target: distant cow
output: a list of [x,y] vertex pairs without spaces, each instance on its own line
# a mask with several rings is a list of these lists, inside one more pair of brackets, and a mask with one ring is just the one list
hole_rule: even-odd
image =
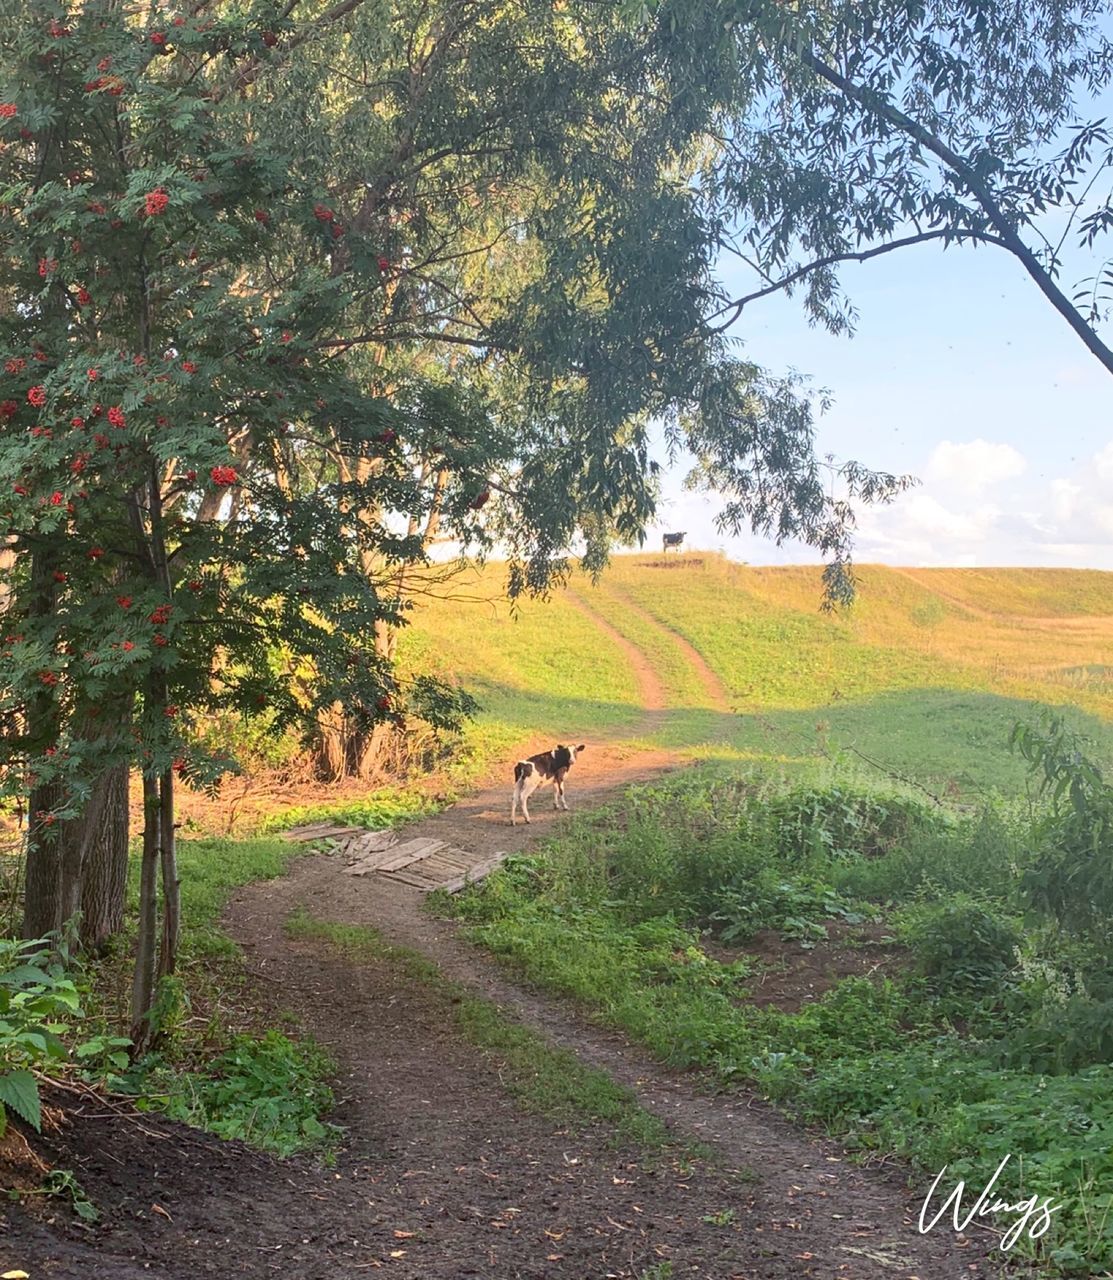
[[514,826],[519,803],[527,824],[531,821],[528,810],[528,798],[539,788],[551,783],[555,786],[554,809],[569,810],[564,794],[564,778],[580,752],[585,749],[585,744],[576,747],[558,745],[551,751],[535,755],[516,763],[514,771],[515,784],[512,795],[511,821]]
[[675,548],[679,550],[686,535],[685,531],[677,533],[668,533],[663,535],[663,555],[671,547]]

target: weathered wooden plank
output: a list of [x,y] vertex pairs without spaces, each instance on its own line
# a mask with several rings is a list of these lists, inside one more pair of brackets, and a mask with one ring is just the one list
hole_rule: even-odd
[[471,865],[477,860],[475,853],[455,846],[448,845],[441,852],[445,857]]
[[426,876],[435,877],[442,880],[451,879],[467,873],[469,869],[456,864],[437,861],[435,857],[425,861],[420,866],[420,873]]
[[326,830],[336,824],[330,823],[316,823],[290,828],[281,833],[281,838],[291,840],[299,840],[304,838],[308,835]]
[[440,888],[449,893],[454,893],[458,892],[467,886],[478,882],[483,879],[499,866],[504,859],[509,856],[509,851],[504,851],[476,864],[466,873],[442,884]]
[[281,838],[292,841],[309,841],[334,836],[361,834],[367,829],[360,827],[323,822],[290,829],[280,833]]
[[345,874],[354,875],[363,875],[380,869],[395,856],[393,846],[389,848],[368,854],[361,858],[351,865],[344,868]]
[[413,887],[429,892],[441,887],[439,884],[413,872],[407,868],[388,872],[379,870],[383,878],[393,881],[400,881]]
[[458,851],[451,851],[446,848],[433,853],[430,860],[462,872],[470,868],[475,862],[475,858]]
[[425,858],[444,846],[444,841],[427,838],[418,838],[391,847],[389,860],[380,865],[380,870],[393,871]]
[[390,830],[363,831],[359,836],[351,838],[348,842],[347,851],[350,855],[359,857],[386,849],[397,843],[397,834]]

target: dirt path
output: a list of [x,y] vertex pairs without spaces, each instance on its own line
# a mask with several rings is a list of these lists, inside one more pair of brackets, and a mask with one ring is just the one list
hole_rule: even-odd
[[[333,1052],[339,1064],[345,1145],[332,1170],[301,1161],[277,1162],[161,1120],[124,1121],[100,1109],[46,1142],[54,1165],[72,1169],[104,1215],[97,1229],[0,1208],[0,1271],[18,1267],[37,1280],[282,1276],[295,1280],[355,1280],[378,1271],[401,1280],[542,1280],[658,1280],[689,1275],[715,1280],[950,1280],[991,1273],[979,1247],[944,1230],[921,1237],[913,1224],[924,1192],[910,1196],[895,1175],[852,1167],[835,1145],[803,1134],[746,1092],[711,1093],[697,1079],[664,1069],[622,1036],[593,1024],[569,1006],[517,985],[447,924],[423,912],[420,893],[377,877],[344,877],[339,860],[317,855],[300,860],[287,878],[246,887],[231,902],[225,923],[243,948],[263,1007],[289,1012]],[[680,1144],[705,1143],[711,1155],[690,1166],[677,1152],[655,1157],[614,1145],[603,1127],[573,1133],[518,1107],[505,1090],[499,1062],[465,1042],[435,990],[374,960],[354,964],[327,947],[287,937],[284,924],[299,907],[321,920],[374,926],[389,940],[420,952],[451,977],[634,1091],[642,1106],[664,1120]],[[500,775],[471,799],[408,828],[407,836],[432,836],[480,854],[531,848],[564,818],[538,802],[533,826],[509,828],[509,778]],[[601,805],[632,783],[656,778],[676,764],[671,754],[594,742],[577,761],[568,787],[572,808]],[[646,656],[634,650],[646,717],[667,714],[664,686]]]
[[646,737],[660,729],[668,712],[668,701],[663,681],[645,653],[631,642],[579,595],[570,590],[564,595],[567,602],[586,617],[623,655],[638,684],[642,717],[641,734]]
[[728,690],[695,646],[678,630],[664,622],[635,602],[628,593],[616,588],[616,593],[622,599],[624,608],[650,626],[666,634],[676,646],[699,680],[710,708],[725,713],[730,713],[735,710]]
[[[989,1271],[976,1246],[946,1233],[923,1237],[914,1228],[919,1207],[896,1178],[850,1165],[836,1147],[802,1133],[746,1093],[711,1094],[695,1079],[663,1068],[621,1035],[594,1025],[567,1005],[515,984],[490,958],[458,937],[455,927],[424,912],[420,892],[373,876],[354,882],[327,856],[305,859],[283,880],[252,886],[237,896],[228,915],[228,928],[246,949],[255,977],[295,996],[295,1007],[348,1067],[357,1086],[346,1118],[358,1135],[391,1099],[407,1095],[409,1079],[430,1076],[427,1045],[383,1050],[380,1004],[362,998],[367,974],[343,972],[341,993],[333,994],[327,975],[338,963],[320,950],[287,940],[282,925],[299,908],[330,922],[372,926],[391,942],[414,949],[435,962],[441,972],[473,989],[558,1045],[632,1089],[644,1107],[664,1120],[680,1139],[706,1142],[723,1170],[751,1170],[757,1180],[740,1189],[714,1168],[699,1175],[704,1199],[727,1196],[736,1216],[730,1237],[688,1239],[680,1253],[670,1244],[660,1256],[706,1276],[770,1280],[786,1276],[949,1280]],[[508,786],[505,779],[466,802],[406,829],[409,837],[431,836],[479,853],[532,848],[561,817],[539,803],[533,827],[508,827]],[[569,785],[572,806],[598,806],[632,782],[657,777],[675,763],[667,752],[631,752],[596,742],[577,761]],[[649,723],[669,713],[663,683],[646,655],[581,602],[601,630],[626,654],[637,677]],[[432,1139],[446,1142],[460,1122],[451,1107],[436,1106],[431,1131],[416,1131],[409,1140],[420,1150]],[[707,696],[720,708],[726,704],[725,691],[693,649]],[[460,1084],[448,1067],[427,1094],[453,1098]],[[589,1220],[599,1205],[578,1202],[560,1210],[574,1217]],[[576,1275],[641,1275],[636,1266],[626,1270],[580,1270]],[[527,1273],[496,1268],[482,1273],[496,1278]],[[297,996],[309,986],[316,994],[311,1002]],[[742,1268],[733,1259],[740,1235]],[[534,1184],[523,1195],[532,1200],[540,1193]]]
[[[919,1207],[895,1178],[848,1164],[837,1147],[802,1133],[747,1093],[707,1093],[694,1078],[666,1070],[619,1034],[593,1026],[565,1005],[515,985],[486,956],[457,937],[453,926],[422,911],[420,894],[403,886],[349,880],[328,857],[303,860],[288,879],[250,887],[236,899],[228,921],[232,933],[246,948],[255,977],[287,993],[313,1030],[350,1069],[353,1081],[376,1082],[345,1117],[358,1134],[415,1072],[424,1082],[429,1076],[428,1059],[419,1067],[413,1054],[427,1055],[427,1045],[387,1054],[382,1044],[382,1006],[363,999],[364,976],[345,970],[313,948],[284,938],[282,924],[299,907],[331,922],[375,926],[389,941],[412,948],[434,961],[444,974],[471,987],[588,1064],[602,1069],[634,1091],[643,1106],[664,1120],[679,1138],[706,1142],[726,1169],[752,1171],[759,1181],[740,1190],[725,1186],[712,1170],[703,1176],[704,1196],[727,1195],[746,1243],[742,1256],[748,1264],[738,1273],[695,1250],[690,1260],[712,1277],[744,1276],[746,1280],[773,1280],[785,1276],[950,1280],[988,1272],[974,1246],[946,1234],[921,1237],[913,1225]],[[459,1121],[449,1109],[435,1123],[449,1133]],[[526,847],[542,833],[520,829],[516,847]],[[444,828],[422,823],[410,829],[415,835],[440,834]],[[435,1095],[451,1094],[454,1085],[438,1078]],[[340,993],[330,986],[329,969],[339,970]],[[307,1003],[303,994],[308,983],[317,998]],[[465,835],[458,820],[452,837],[458,841]],[[482,1273],[497,1277],[520,1273],[494,1270]]]

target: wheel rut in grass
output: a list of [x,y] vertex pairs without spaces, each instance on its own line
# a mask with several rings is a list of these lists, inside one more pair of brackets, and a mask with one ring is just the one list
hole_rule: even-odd
[[734,712],[731,698],[725,686],[697,648],[679,631],[634,601],[631,596],[620,588],[614,587],[613,592],[622,602],[624,609],[637,618],[645,625],[665,635],[680,653],[699,681],[708,708],[727,714]]
[[588,618],[597,629],[623,654],[638,685],[641,722],[636,731],[647,737],[660,729],[670,709],[664,681],[648,655],[625,636],[576,593],[570,591],[565,595],[569,604]]

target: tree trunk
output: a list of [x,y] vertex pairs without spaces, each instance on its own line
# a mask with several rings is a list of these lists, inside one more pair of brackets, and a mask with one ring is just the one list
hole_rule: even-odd
[[335,704],[328,713],[320,718],[315,749],[315,763],[318,777],[326,781],[338,781],[344,778],[371,779],[382,766],[384,757],[398,730],[394,722],[380,722],[367,729],[359,727],[348,718],[340,704]]
[[125,763],[110,769],[104,779],[105,799],[98,828],[89,849],[82,881],[80,939],[88,950],[99,951],[123,926],[127,882],[129,825],[128,802],[129,769]]
[[[336,703],[320,718],[315,753],[317,775],[326,781],[337,781],[343,778],[370,779],[379,768],[386,750],[397,730],[392,722],[380,722],[368,730],[357,727],[349,718],[341,704]],[[375,646],[378,653],[389,663],[393,661],[398,637],[398,629],[380,621],[375,625]]]
[[[53,815],[62,805],[62,789],[57,780],[52,779],[30,787],[23,930],[26,938],[42,938],[61,925],[61,825]],[[52,688],[45,685],[27,700],[26,735],[29,751],[36,754],[56,745],[59,737],[60,709]],[[32,552],[29,616],[41,618],[53,613],[56,601],[54,573],[57,568],[55,549],[48,544]]]
[[58,823],[49,821],[49,815],[61,802],[61,788],[53,781],[45,785],[33,788],[30,794],[23,927],[23,937],[30,939],[42,938],[58,929],[62,923],[61,900],[62,833]]
[[83,811],[77,818],[66,820],[61,836],[60,883],[60,925],[66,925],[80,913],[83,892],[84,869],[88,856],[100,833],[107,795],[109,773],[105,772],[94,783]]
[[140,1057],[150,1048],[152,1033],[149,1015],[154,1001],[158,924],[157,905],[157,885],[160,850],[160,804],[158,779],[145,776],[143,780],[143,801],[144,823],[136,961],[133,979],[131,1007],[131,1032],[133,1057]]
[[180,924],[180,893],[176,862],[176,835],[174,817],[174,793],[173,772],[171,768],[164,773],[161,782],[159,821],[160,857],[163,891],[163,928],[158,973],[160,979],[172,974],[175,968]]

